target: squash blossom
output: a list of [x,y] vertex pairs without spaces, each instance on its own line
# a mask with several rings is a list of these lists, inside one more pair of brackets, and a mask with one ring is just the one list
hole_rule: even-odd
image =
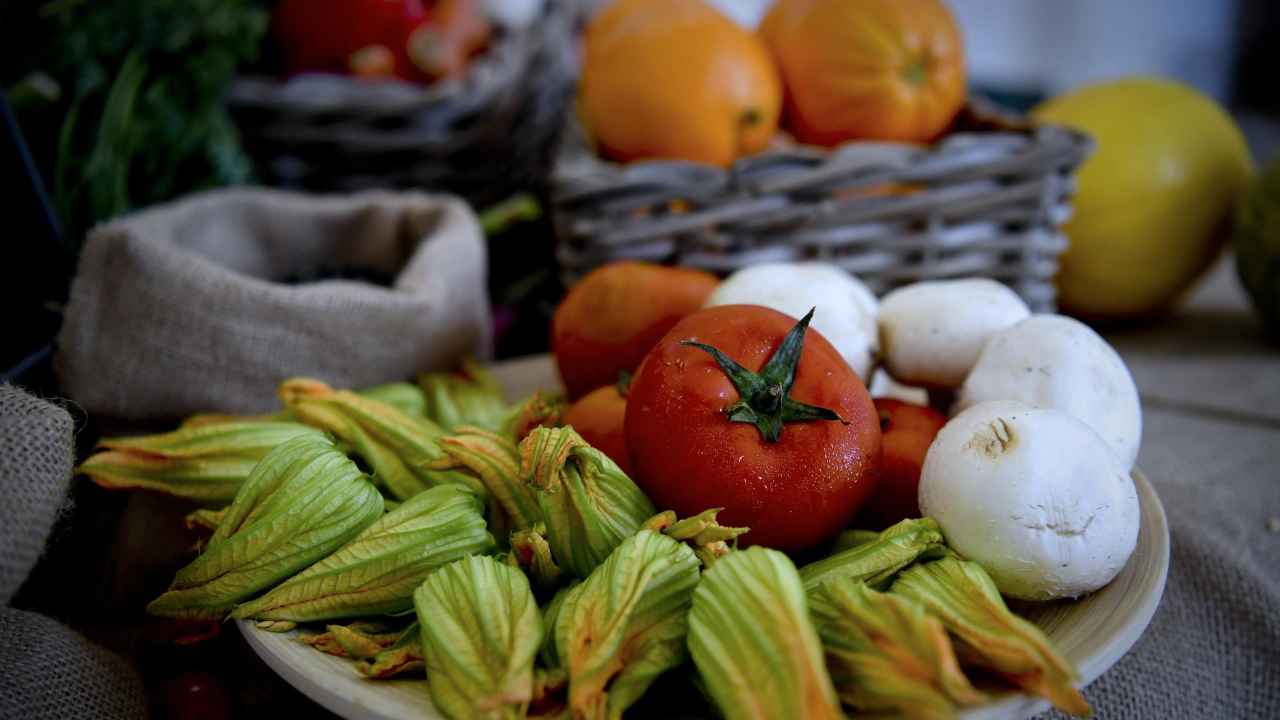
[[660,532],[669,537],[689,544],[705,568],[709,568],[719,558],[727,554],[737,546],[736,538],[750,530],[745,527],[732,527],[720,525],[717,519],[718,514],[724,508],[713,508],[679,521],[675,512],[668,510],[653,516],[644,523],[645,528]]
[[491,373],[473,360],[465,360],[458,372],[439,372],[423,373],[418,376],[418,385],[424,399],[424,415],[446,431],[452,431],[462,425],[471,425],[493,430],[499,429],[507,416],[508,409],[501,386]]
[[305,622],[398,613],[413,609],[413,592],[433,569],[468,555],[491,552],[495,546],[482,517],[482,500],[462,485],[441,485],[414,496],[370,525],[335,552],[260,597],[235,607],[232,617]]
[[279,388],[280,399],[302,422],[331,433],[363,459],[373,470],[374,480],[386,487],[396,500],[405,500],[428,488],[447,483],[462,483],[483,494],[483,487],[470,476],[453,471],[439,471],[430,468],[431,462],[443,456],[437,442],[444,432],[429,419],[410,415],[392,405],[350,391],[336,390],[317,380],[296,378],[285,381]]
[[270,451],[290,439],[301,436],[321,437],[323,433],[299,423],[278,421],[240,421],[193,427],[185,427],[171,432],[145,436],[103,439],[99,444],[99,449],[75,470],[86,475],[96,484],[109,489],[144,489],[210,504],[230,503],[256,464]]
[[569,708],[574,718],[595,719],[616,719],[639,698],[659,675],[686,660],[685,640],[691,598],[699,580],[699,562],[690,547],[650,530],[642,530],[623,541],[584,581],[565,593],[554,612],[555,653],[549,657],[568,673]]
[[781,552],[755,546],[724,556],[705,572],[694,594],[689,619],[688,647],[707,691],[727,720],[786,718],[843,718],[824,660],[822,646],[809,616],[804,587],[791,561]]
[[534,586],[540,589],[555,588],[562,578],[562,571],[553,559],[551,549],[545,538],[545,526],[540,523],[533,528],[512,533],[510,540],[510,551],[506,557],[507,564],[521,569],[529,576]]
[[534,692],[534,658],[543,637],[543,625],[537,604],[524,573],[488,556],[470,556],[445,566],[428,576],[414,594],[429,685],[434,704],[449,718],[523,718]]
[[440,438],[438,443],[443,456],[429,464],[435,470],[459,470],[478,480],[487,491],[489,506],[487,516],[495,536],[504,541],[510,533],[531,529],[542,519],[541,511],[531,489],[523,481],[520,474],[520,456],[516,441],[507,435],[477,427],[464,425],[455,428],[452,434]]
[[1054,650],[1048,639],[1040,629],[1009,611],[992,580],[978,563],[948,556],[935,561],[916,565],[902,572],[892,585],[891,592],[914,600],[939,619],[949,632],[961,640],[965,659],[987,668],[1031,694],[1046,698],[1058,708],[1073,715],[1086,716],[1091,713],[1088,703],[1073,685],[1079,678],[1074,668]]
[[828,579],[845,577],[864,582],[875,589],[883,586],[897,573],[927,553],[937,553],[945,550],[944,538],[936,521],[930,518],[904,520],[884,530],[876,539],[860,543],[803,567],[800,571],[800,576],[807,591],[811,592]]
[[248,599],[335,551],[383,514],[383,499],[367,477],[327,439],[309,434],[289,440],[267,454],[250,473],[200,556],[177,573],[168,591],[148,605],[147,611],[154,615],[191,619],[220,619],[238,603]]
[[539,428],[534,429],[520,444],[521,472],[536,498],[546,525],[546,536],[556,563],[576,577],[585,578],[626,538],[634,534],[656,512],[649,499],[607,455],[589,445],[571,428]]
[[357,671],[362,675],[371,679],[386,679],[414,675],[421,677],[426,668],[421,643],[421,628],[416,620],[400,633],[392,644],[371,657],[363,660],[357,664]]
[[922,606],[906,597],[878,592],[847,576],[829,580],[809,595],[810,613],[824,646],[826,663],[840,699],[861,712],[899,714],[912,717],[945,719],[955,717],[957,707],[982,703],[986,696],[974,689],[962,672],[942,622],[927,614]]

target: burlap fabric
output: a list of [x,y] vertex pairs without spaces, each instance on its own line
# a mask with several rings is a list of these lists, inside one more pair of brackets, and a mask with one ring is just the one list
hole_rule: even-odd
[[66,720],[72,718],[100,720],[140,720],[148,717],[148,702],[144,687],[135,670],[126,660],[94,644],[75,631],[44,615],[2,606],[0,610],[0,636],[5,639],[0,658],[0,720]]
[[[360,387],[409,377],[419,370],[449,367],[465,354],[487,357],[492,342],[486,284],[486,252],[480,227],[466,204],[450,197],[411,192],[370,192],[347,196],[312,196],[261,189],[217,190],[127,216],[92,230],[81,256],[59,340],[57,367],[64,391],[92,414],[124,419],[172,418],[200,411],[258,412],[276,408],[274,389],[284,377],[312,375],[340,387]],[[282,280],[317,276],[318,271],[355,267],[395,278],[389,287],[338,278],[288,284]]]
[[72,475],[74,446],[72,419],[66,411],[8,385],[0,387],[0,487],[5,499],[0,504],[0,719],[145,718],[149,712],[143,685],[130,664],[53,619],[7,605],[40,556],[66,494]]
[[67,493],[74,462],[73,421],[66,411],[9,385],[0,385],[0,479],[3,483],[3,499],[0,503],[0,605],[7,605],[38,560]]
[[1132,650],[1084,691],[1099,718],[1280,718],[1280,527],[1280,475],[1276,474],[1280,451],[1280,432],[1262,425],[1229,424],[1179,414],[1147,410],[1141,463],[1158,491],[1168,516],[1171,535],[1171,561],[1165,594],[1149,628]]

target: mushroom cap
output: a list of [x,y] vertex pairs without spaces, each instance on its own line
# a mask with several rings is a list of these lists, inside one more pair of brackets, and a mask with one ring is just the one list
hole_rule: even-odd
[[734,304],[752,304],[765,306],[798,318],[802,317],[812,308],[817,308],[810,326],[820,332],[836,349],[864,383],[868,384],[878,351],[877,300],[862,282],[848,272],[831,264],[816,262],[789,263],[779,262],[753,265],[737,271],[721,282],[708,298],[705,307]]
[[1141,516],[1135,483],[1105,443],[1090,427],[1066,413],[1013,402],[986,402],[971,407],[950,420],[939,433],[926,455],[919,487],[919,502],[922,513],[937,520],[951,548],[985,568],[1003,594],[1020,599],[1043,600],[1077,596],[1103,587],[1119,573],[1136,547]]
[[959,387],[976,362],[988,338],[1028,317],[1031,313],[1024,301],[1007,286],[990,279],[976,278],[915,283],[890,292],[881,301],[879,316],[880,341],[885,367],[894,377],[906,383],[947,389]]
[[1124,362],[1110,345],[1088,326],[1071,318],[1058,315],[1035,315],[993,336],[988,342],[958,393],[953,413],[980,403],[995,400],[1015,400],[1037,407],[1063,411],[1088,424],[1107,442],[1122,461],[1126,470],[1133,468],[1140,447],[1142,426],[1141,407],[1137,388]]

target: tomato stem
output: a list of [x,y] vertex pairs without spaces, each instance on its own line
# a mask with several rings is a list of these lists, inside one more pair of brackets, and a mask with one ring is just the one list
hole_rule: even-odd
[[715,360],[739,393],[740,399],[723,409],[730,421],[754,424],[766,442],[778,442],[785,423],[824,420],[844,421],[835,411],[794,401],[788,395],[794,383],[796,370],[802,352],[805,333],[816,308],[812,308],[787,334],[782,342],[758,374],[748,370],[715,347],[692,340],[685,340],[680,344],[698,348],[708,353]]

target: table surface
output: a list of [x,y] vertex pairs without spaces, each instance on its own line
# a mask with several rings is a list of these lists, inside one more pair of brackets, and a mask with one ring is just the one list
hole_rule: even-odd
[[[1149,475],[1171,484],[1213,483],[1221,479],[1249,476],[1261,482],[1274,480],[1280,461],[1280,344],[1266,334],[1237,279],[1232,256],[1222,258],[1173,315],[1149,325],[1103,330],[1103,335],[1113,344],[1130,368],[1140,392],[1144,416],[1143,440],[1138,463]],[[1280,507],[1256,507],[1258,527],[1274,527],[1280,520]]]

